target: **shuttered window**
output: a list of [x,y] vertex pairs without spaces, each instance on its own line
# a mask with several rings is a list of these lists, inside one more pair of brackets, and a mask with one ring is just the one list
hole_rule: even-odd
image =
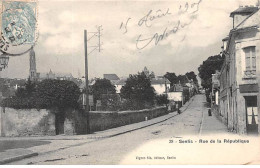
[[248,75],[255,75],[256,73],[256,59],[255,46],[249,46],[251,47],[247,47],[243,49],[245,53],[245,65],[246,63],[245,67],[246,69],[245,74]]

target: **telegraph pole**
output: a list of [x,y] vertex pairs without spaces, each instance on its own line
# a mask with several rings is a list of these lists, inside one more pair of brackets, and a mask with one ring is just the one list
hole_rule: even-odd
[[85,111],[86,109],[87,123],[87,134],[91,133],[90,132],[90,129],[89,116],[90,118],[89,113],[89,94],[88,79],[88,58],[87,43],[87,30],[84,30],[84,42],[85,46],[84,44],[85,50],[85,75],[86,91],[85,89],[86,95],[86,106]]
[[[86,89],[85,92],[86,96],[85,105],[85,111],[87,119],[87,134],[89,134],[91,130],[90,129],[90,117],[89,94],[89,90],[88,73],[88,55],[89,55],[94,51],[98,49],[99,53],[101,50],[101,42],[100,44],[101,30],[102,30],[101,28],[102,26],[97,27],[98,31],[92,32],[87,32],[87,30],[84,30],[84,40],[85,58],[85,85]],[[89,41],[96,36],[98,37],[98,44],[93,46],[88,46],[88,41]],[[88,47],[93,47],[93,48],[89,53],[88,51]],[[88,40],[88,33],[92,33],[91,37]]]
[[99,36],[98,40],[98,44],[99,48],[98,46],[99,50],[99,53],[101,51],[101,47],[100,47],[101,45],[100,41],[101,31],[100,33],[101,29],[100,31],[101,27],[100,25],[98,28],[98,38]]
[[[257,103],[258,112],[258,116],[259,116],[260,112],[260,57],[258,57],[260,56],[256,57],[256,77],[258,88]],[[260,135],[260,126],[259,121],[260,123],[260,117],[258,117],[258,131],[258,135]],[[258,49],[260,48],[256,48],[256,53],[259,53],[260,50]],[[259,28],[258,29],[259,31]]]

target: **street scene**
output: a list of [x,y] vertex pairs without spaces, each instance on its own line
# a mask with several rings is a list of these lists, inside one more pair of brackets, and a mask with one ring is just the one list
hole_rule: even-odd
[[259,0],[249,0],[245,1],[235,0],[224,2],[216,0],[164,1],[134,1],[85,1],[11,0],[2,0],[0,4],[1,15],[0,20],[1,33],[0,46],[0,165],[136,165],[237,164],[241,165],[260,164],[260,145],[259,141],[260,129],[258,114],[260,110],[260,51],[260,19]]
[[[183,109],[182,107],[183,112],[180,116],[175,112],[169,114],[165,116],[148,121],[121,127],[90,135],[67,136],[51,137],[41,138],[43,137],[33,138],[33,139],[39,146],[30,147],[29,149],[41,152],[39,156],[34,157],[10,163],[11,164],[92,164],[131,164],[132,161],[134,164],[143,163],[142,160],[135,160],[141,153],[136,152],[136,156],[126,160],[127,155],[146,144],[152,143],[157,140],[165,139],[166,145],[170,139],[177,139],[183,137],[189,137],[193,135],[199,135],[216,134],[220,135],[224,134],[228,134],[227,128],[219,121],[215,118],[208,116],[207,105],[204,95],[196,95]],[[147,151],[140,156],[153,155],[153,153]],[[178,163],[178,160],[171,160],[167,163]],[[176,156],[177,152],[167,152],[172,155]],[[5,141],[9,141],[14,138],[6,138]],[[49,142],[50,144],[42,144],[39,142]],[[160,156],[164,156],[164,154],[155,153]],[[28,140],[28,138],[21,138],[24,140]],[[20,138],[15,140],[20,141]],[[14,148],[11,145],[10,148]]]

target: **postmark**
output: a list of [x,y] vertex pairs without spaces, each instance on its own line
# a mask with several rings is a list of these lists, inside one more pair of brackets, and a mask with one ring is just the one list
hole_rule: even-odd
[[17,55],[22,54],[27,51],[33,46],[35,45],[37,38],[37,1],[19,0],[15,1],[11,0],[4,0],[1,4],[2,7],[1,12],[1,28],[0,49],[1,51],[10,55]]

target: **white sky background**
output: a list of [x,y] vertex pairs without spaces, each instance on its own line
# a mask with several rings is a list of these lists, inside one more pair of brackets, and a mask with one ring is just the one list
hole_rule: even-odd
[[[179,29],[176,33],[169,36],[161,41],[156,46],[153,41],[145,48],[141,50],[136,48],[136,41],[138,36],[142,34],[145,37],[152,37],[155,33],[162,34],[167,26],[169,30],[177,25],[178,19],[183,23],[191,22],[190,13],[195,10],[189,7],[188,14],[182,14],[178,13],[180,5],[184,6],[187,1],[189,5],[200,0],[174,1],[137,1],[133,2],[129,1],[100,1],[96,2],[92,1],[39,1],[39,10],[38,23],[40,35],[35,48],[36,56],[37,72],[48,72],[51,68],[53,72],[61,72],[72,73],[74,77],[84,76],[84,29],[91,31],[95,31],[97,25],[102,25],[103,30],[101,40],[103,44],[101,53],[95,51],[89,55],[89,77],[101,77],[106,73],[115,73],[119,76],[127,76],[142,70],[146,66],[157,75],[162,75],[168,72],[174,72],[177,74],[183,74],[189,71],[195,71],[197,74],[197,69],[202,62],[209,56],[218,54],[221,50],[222,40],[227,35],[232,27],[232,19],[229,17],[230,13],[239,7],[239,5],[255,5],[257,0],[202,0],[192,23],[184,28]],[[29,74],[29,53],[23,56],[11,58],[9,62],[8,68],[1,72],[1,77],[18,78],[27,78]],[[159,19],[149,22],[152,27],[138,26],[138,21],[152,10],[152,16],[158,10],[166,12],[168,8],[171,14]],[[131,18],[128,23],[128,32],[124,34],[125,29],[119,29],[121,22],[126,22],[129,17]],[[89,45],[93,45],[96,41],[89,41]]]

